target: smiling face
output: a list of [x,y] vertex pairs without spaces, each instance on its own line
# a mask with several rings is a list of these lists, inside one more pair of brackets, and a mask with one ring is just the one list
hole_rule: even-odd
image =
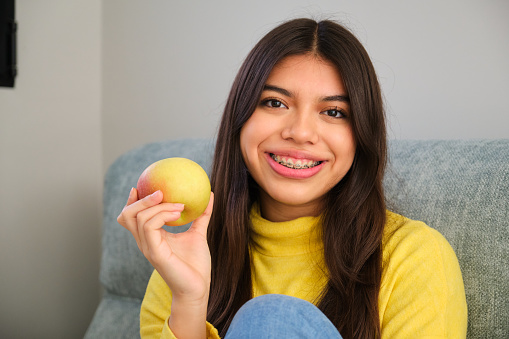
[[347,92],[336,68],[329,62],[313,55],[297,55],[284,58],[272,70],[267,80],[256,109],[241,130],[240,143],[244,161],[251,175],[260,187],[260,205],[263,217],[272,221],[281,221],[294,219],[298,217],[321,214],[323,196],[344,177],[353,163],[356,146],[350,118],[350,109]]

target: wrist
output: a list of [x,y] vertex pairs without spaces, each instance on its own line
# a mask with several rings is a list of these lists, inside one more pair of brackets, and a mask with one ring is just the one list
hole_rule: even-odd
[[190,298],[186,296],[176,297],[178,296],[173,296],[171,306],[172,314],[174,310],[185,310],[194,313],[206,313],[208,304],[208,295],[198,298]]
[[206,309],[208,305],[209,293],[210,292],[209,288],[199,289],[198,288],[191,290],[180,292],[174,292],[174,290],[170,288],[172,292],[172,308],[176,305],[183,308],[188,308],[196,310],[202,308]]
[[208,297],[204,300],[196,299],[189,300],[184,298],[184,300],[177,298],[172,300],[171,309],[171,314],[168,323],[169,326],[174,335],[180,339],[191,338],[206,338],[206,320],[208,301]]

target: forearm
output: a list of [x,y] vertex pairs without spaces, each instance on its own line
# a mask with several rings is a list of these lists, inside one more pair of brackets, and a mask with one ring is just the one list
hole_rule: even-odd
[[203,302],[189,302],[176,300],[174,299],[171,306],[171,314],[169,320],[168,319],[170,329],[177,338],[182,339],[202,339],[206,338],[206,325],[207,303],[207,299]]

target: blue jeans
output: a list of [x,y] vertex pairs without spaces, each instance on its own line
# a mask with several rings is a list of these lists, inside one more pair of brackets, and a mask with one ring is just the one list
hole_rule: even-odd
[[272,338],[277,339],[312,338],[341,339],[341,336],[335,327],[325,315],[314,305],[301,299],[284,295],[272,294],[257,297],[249,301],[244,305],[240,309],[235,316],[224,339],[251,338]]

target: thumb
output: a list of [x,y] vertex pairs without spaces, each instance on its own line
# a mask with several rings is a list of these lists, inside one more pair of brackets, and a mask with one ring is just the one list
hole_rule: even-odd
[[211,192],[209,202],[204,212],[201,216],[194,220],[189,230],[192,230],[197,232],[200,233],[206,237],[208,227],[212,212],[213,208],[214,196],[213,192]]

